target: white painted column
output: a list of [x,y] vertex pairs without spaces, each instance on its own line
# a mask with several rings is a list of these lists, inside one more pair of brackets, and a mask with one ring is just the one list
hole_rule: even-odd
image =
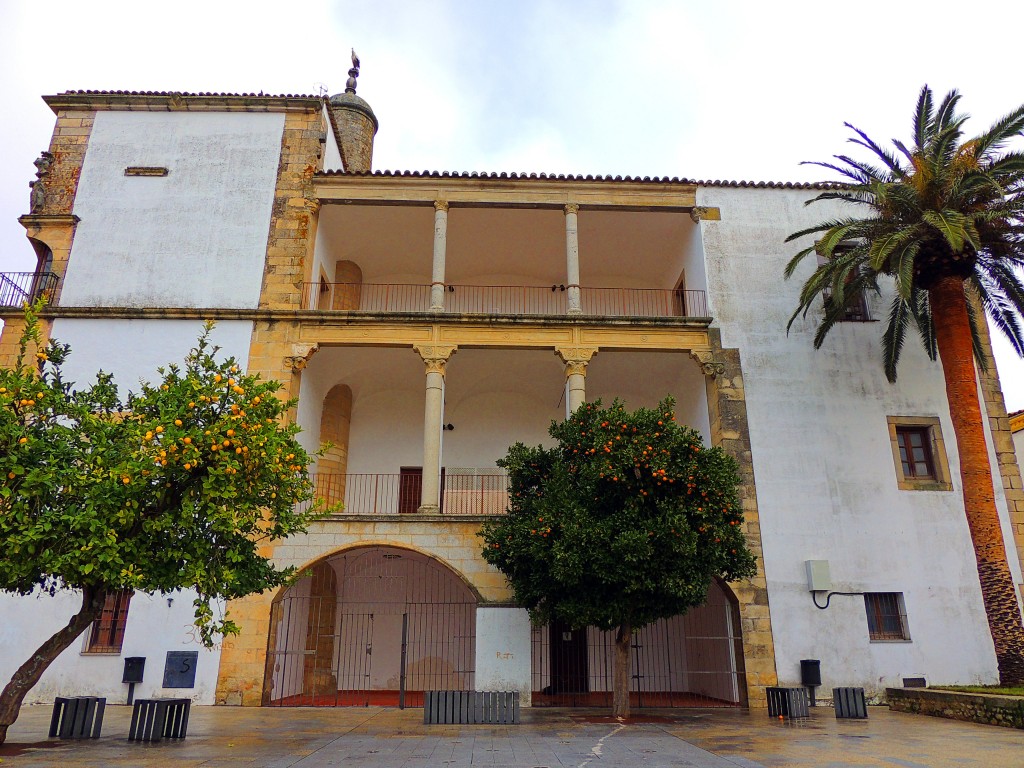
[[598,349],[593,347],[587,348],[572,347],[574,348],[556,348],[556,353],[564,360],[566,381],[565,387],[566,419],[570,416],[576,409],[586,401],[586,391],[585,384],[586,368],[593,355],[597,353]]
[[475,689],[483,691],[520,691],[520,706],[531,706],[531,626],[526,609],[507,606],[479,606],[476,610],[476,636]]
[[581,302],[578,234],[578,204],[570,203],[564,206],[566,233],[567,290],[567,314],[574,315],[582,314]]
[[446,246],[447,220],[449,205],[447,201],[439,200],[434,202],[435,209],[432,272],[431,296],[430,311],[444,312],[445,294],[445,268]]
[[426,366],[426,389],[424,419],[424,444],[421,486],[421,503],[417,512],[437,514],[440,510],[441,443],[443,418],[445,365],[450,356],[456,351],[456,346],[422,346],[418,345],[413,348],[419,353]]

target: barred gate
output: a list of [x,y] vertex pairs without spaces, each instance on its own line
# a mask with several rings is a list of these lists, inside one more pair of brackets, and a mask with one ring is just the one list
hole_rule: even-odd
[[[656,622],[633,633],[631,667],[631,705],[637,707],[725,707],[742,705],[746,687],[737,607],[719,584],[712,583],[706,604],[684,614]],[[554,622],[532,631],[532,706],[611,706],[615,649],[615,631],[602,632],[592,627],[578,631]]]
[[264,703],[275,706],[423,706],[423,691],[435,689],[472,689],[474,680],[476,597],[455,573],[430,557],[412,551],[389,547],[366,547],[322,560],[285,592],[272,605]]

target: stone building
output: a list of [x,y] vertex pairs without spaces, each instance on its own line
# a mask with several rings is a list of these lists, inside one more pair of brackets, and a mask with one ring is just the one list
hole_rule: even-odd
[[[16,306],[41,290],[48,292],[47,331],[73,347],[68,376],[83,381],[102,366],[126,389],[187,352],[205,318],[217,320],[216,343],[265,377],[283,381],[297,401],[305,445],[333,444],[316,468],[318,492],[346,509],[273,548],[274,561],[306,569],[294,586],[229,605],[243,632],[212,651],[199,648],[190,629],[191,595],[134,595],[57,661],[32,696],[91,693],[121,698],[123,657],[148,658],[141,694],[192,695],[197,701],[247,705],[419,703],[422,690],[438,688],[515,689],[535,705],[602,703],[611,687],[609,638],[592,629],[532,628],[501,576],[480,557],[479,523],[504,509],[507,485],[495,463],[513,442],[545,443],[547,426],[586,400],[622,398],[632,408],[675,396],[678,417],[740,461],[746,536],[758,559],[758,576],[741,584],[712,584],[706,606],[641,631],[634,650],[634,688],[639,706],[763,705],[765,685],[800,683],[800,660],[820,659],[823,685],[859,685],[875,693],[888,684],[992,682],[997,672],[963,510],[957,457],[940,368],[908,347],[897,386],[886,383],[876,349],[886,296],[865,296],[816,353],[811,318],[784,332],[801,281],[782,282],[786,235],[830,214],[825,205],[803,208],[815,185],[549,175],[371,171],[377,119],[351,80],[348,92],[331,97],[75,91],[44,97],[58,119],[23,225],[40,261],[35,273],[0,275],[0,300],[6,315],[0,362],[9,362],[18,329]],[[991,456],[1009,560],[1018,585],[1024,533],[1024,497],[998,380],[983,377]],[[71,613],[72,595],[0,599],[0,678],[33,648],[36,637]],[[161,676],[191,651],[193,676]]]

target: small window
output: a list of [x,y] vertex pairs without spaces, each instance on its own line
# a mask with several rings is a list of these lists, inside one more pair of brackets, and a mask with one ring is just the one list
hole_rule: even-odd
[[897,442],[904,476],[919,479],[935,479],[934,465],[930,448],[929,429],[922,427],[896,426]]
[[[847,292],[843,314],[839,321],[864,322],[871,320],[869,313],[865,294],[863,290],[852,290]],[[833,299],[831,289],[827,287],[821,291],[826,309],[830,309]],[[819,266],[827,263],[827,259],[818,254],[817,261]],[[841,246],[835,249],[835,254],[840,254],[849,249]],[[853,280],[856,274],[852,273],[846,279],[847,287]]]
[[891,416],[887,419],[899,489],[905,490],[933,490],[946,491],[953,490],[939,419],[934,417]]
[[132,593],[127,591],[108,594],[101,615],[94,622],[91,628],[85,653],[120,653],[127,621],[130,600]]
[[910,637],[907,628],[907,620],[905,606],[902,593],[864,593],[869,637],[872,642],[901,641],[909,641]]

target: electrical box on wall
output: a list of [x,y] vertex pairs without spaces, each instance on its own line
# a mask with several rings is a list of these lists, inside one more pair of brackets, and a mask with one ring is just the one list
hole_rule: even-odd
[[808,590],[814,592],[831,590],[832,586],[830,574],[829,561],[825,560],[807,560],[805,562]]

